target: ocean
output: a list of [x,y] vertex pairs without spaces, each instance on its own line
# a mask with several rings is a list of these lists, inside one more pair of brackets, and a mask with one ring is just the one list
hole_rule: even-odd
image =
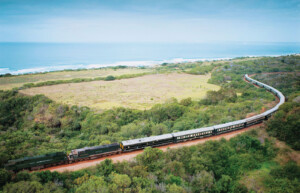
[[160,64],[166,62],[179,62],[201,60],[209,60],[249,56],[274,56],[300,53],[300,43],[245,43],[236,42],[232,43],[167,43],[0,43],[0,74],[10,73],[13,74],[18,74],[51,71],[69,69],[92,68],[96,68],[108,66],[124,65],[133,66],[143,66],[156,64]]

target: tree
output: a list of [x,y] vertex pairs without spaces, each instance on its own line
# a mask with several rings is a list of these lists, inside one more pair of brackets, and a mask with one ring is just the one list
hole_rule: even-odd
[[5,185],[3,189],[5,193],[23,193],[27,192],[34,193],[44,192],[44,189],[42,184],[36,181],[29,182],[27,181],[19,181],[21,182],[14,183],[10,183],[6,185]]
[[[6,155],[8,154],[4,152],[0,152],[0,166],[3,166],[9,159],[9,155]],[[1,129],[1,124],[0,126],[0,131]]]
[[175,184],[180,186],[182,183],[182,181],[181,177],[177,176],[175,176],[171,174],[172,175],[168,175],[166,178],[166,183],[169,184]]
[[147,111],[148,116],[150,120],[156,123],[162,123],[163,121],[170,120],[174,121],[183,115],[185,109],[184,106],[180,105],[176,103],[166,103],[168,104],[161,105],[159,104],[152,107],[148,113]]
[[126,174],[122,174],[112,173],[110,176],[111,182],[113,182],[109,185],[110,191],[115,193],[122,192],[130,192],[129,186],[131,185],[131,179]]
[[183,99],[180,101],[180,104],[184,106],[190,106],[192,104],[192,100],[190,96],[189,98]]
[[8,171],[4,169],[0,169],[0,187],[1,187],[7,183],[11,180],[11,173]]
[[212,173],[204,170],[199,173],[193,176],[191,182],[192,186],[192,190],[195,192],[210,192],[212,190],[214,183],[214,177]]
[[100,175],[102,175],[106,177],[110,175],[111,173],[115,171],[114,164],[113,164],[111,159],[105,159],[104,161],[97,165],[97,170],[98,170]]
[[167,193],[184,193],[187,191],[183,190],[185,189],[175,184],[170,184],[172,185],[168,185],[167,188]]
[[87,180],[87,181],[83,183],[78,187],[77,186],[76,192],[79,193],[87,193],[85,192],[94,193],[108,193],[109,191],[108,186],[107,188],[107,183],[105,181],[102,177],[92,176]]
[[35,174],[41,179],[41,183],[43,183],[43,184],[48,182],[51,181],[57,180],[61,180],[61,176],[57,171],[51,172],[48,170],[44,171],[38,172]]
[[299,151],[300,147],[300,103],[292,102],[287,102],[281,106],[279,111],[268,121],[267,128],[268,126],[267,131],[273,136],[278,138],[279,139],[284,141],[293,148]]
[[231,191],[232,187],[232,179],[231,177],[226,175],[222,175],[221,179],[217,181],[219,182],[216,183],[216,188],[217,192],[222,193],[226,193]]
[[152,128],[152,135],[159,135],[164,134],[168,132],[168,127],[165,125],[161,123],[161,124],[154,125]]
[[176,161],[172,161],[165,165],[164,171],[167,173],[170,173],[176,176],[184,177],[185,175],[185,170],[182,162]]
[[28,171],[22,171],[18,172],[15,178],[16,181],[26,181],[30,180],[30,175]]
[[137,162],[141,165],[146,166],[148,171],[152,171],[152,172],[157,170],[157,169],[162,167],[162,164],[158,161],[162,159],[163,159],[163,154],[162,150],[155,148],[148,147],[146,148],[145,148],[143,153],[138,155],[136,158]]

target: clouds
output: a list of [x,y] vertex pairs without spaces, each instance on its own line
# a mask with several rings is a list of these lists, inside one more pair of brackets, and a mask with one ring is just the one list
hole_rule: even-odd
[[38,1],[31,0],[21,1],[16,0],[8,1],[0,0],[0,41],[67,42],[195,42],[218,41],[300,41],[298,36],[300,23],[299,18],[299,1],[237,1],[233,0],[215,1],[190,1],[174,0],[170,1],[144,0],[135,0],[121,1],[117,0],[87,1],[70,0]]

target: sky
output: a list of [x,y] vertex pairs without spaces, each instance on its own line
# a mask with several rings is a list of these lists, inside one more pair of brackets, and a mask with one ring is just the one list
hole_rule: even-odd
[[221,42],[300,42],[300,0],[181,0],[68,0],[0,0],[0,42],[119,42],[159,42],[182,43]]

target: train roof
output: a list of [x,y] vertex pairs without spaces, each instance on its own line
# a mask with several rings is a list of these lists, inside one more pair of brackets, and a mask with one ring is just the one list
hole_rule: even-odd
[[31,157],[25,157],[17,159],[7,161],[9,162],[7,163],[23,162],[21,161],[33,160],[46,157],[51,157],[64,154],[65,155],[67,154],[64,152],[54,152],[56,153],[52,153],[40,155]]
[[216,130],[217,129],[221,128],[226,127],[237,124],[241,124],[245,123],[245,120],[239,120],[235,121],[226,123],[213,126]]
[[264,116],[264,113],[262,113],[248,118],[246,118],[242,120],[249,121],[254,120],[260,118]]
[[199,128],[190,130],[182,131],[174,133],[172,133],[174,137],[183,136],[191,134],[199,133],[201,132],[210,131],[214,129],[213,127],[207,127],[203,128]]
[[145,143],[149,142],[162,140],[166,139],[170,139],[174,137],[173,136],[172,134],[162,134],[164,135],[152,136],[143,138],[135,139],[130,140],[122,141],[123,146],[128,146],[132,145]]
[[105,148],[116,146],[119,146],[119,143],[115,143],[111,144],[103,145],[100,146],[86,147],[78,149],[74,149],[78,152],[89,150],[93,150]]
[[254,120],[252,119],[259,118],[261,116],[265,116],[278,110],[278,109],[285,101],[285,96],[278,90],[270,86],[260,82],[251,78],[246,74],[245,73],[245,77],[248,81],[248,79],[252,81],[250,82],[255,82],[260,85],[266,87],[264,88],[268,88],[274,91],[277,95],[279,99],[279,103],[275,106],[267,111],[261,114],[245,119],[245,120],[249,121],[250,120]]

